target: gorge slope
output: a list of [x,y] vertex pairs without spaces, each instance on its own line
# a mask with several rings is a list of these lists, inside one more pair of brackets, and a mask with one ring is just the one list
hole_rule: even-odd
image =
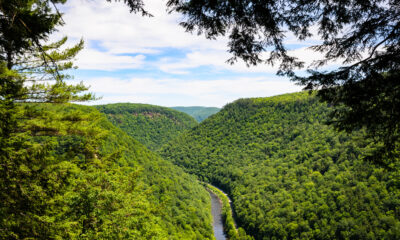
[[374,143],[364,140],[362,130],[351,134],[336,131],[326,124],[329,108],[313,95],[304,92],[267,98],[240,99],[226,106],[218,113],[205,120],[199,125],[165,145],[160,151],[161,156],[182,167],[188,172],[198,175],[203,180],[221,188],[230,195],[237,218],[237,223],[257,239],[400,239],[400,191],[399,170],[388,170],[362,160],[374,149]]

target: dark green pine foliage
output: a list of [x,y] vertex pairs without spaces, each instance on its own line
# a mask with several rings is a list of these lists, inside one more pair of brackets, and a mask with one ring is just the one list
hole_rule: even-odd
[[120,103],[116,104],[100,105],[96,107],[99,111],[105,113],[108,119],[116,126],[120,128],[128,134],[152,150],[156,150],[169,141],[184,131],[197,125],[197,122],[193,118],[186,114],[169,108],[159,106],[144,104]]
[[193,173],[208,182],[221,188],[230,195],[239,226],[256,239],[400,239],[400,167],[395,165],[391,171],[362,160],[373,153],[375,144],[365,138],[365,133],[361,131],[349,135],[343,132],[338,132],[324,123],[327,119],[330,109],[313,95],[304,92],[267,98],[241,99],[224,107],[219,113],[209,118],[193,129],[164,146],[159,153],[165,158]]
[[171,107],[171,108],[188,114],[193,117],[199,122],[201,122],[210,116],[220,111],[220,108],[214,107],[205,107],[197,106],[187,107],[183,107],[177,106],[179,107]]
[[[177,12],[183,15],[181,25],[189,32],[195,32],[209,39],[215,39],[221,36],[228,38],[227,47],[232,56],[228,61],[234,64],[239,58],[249,65],[268,64],[279,66],[278,74],[287,75],[308,90],[321,90],[318,94],[324,101],[336,108],[331,115],[331,122],[338,130],[356,131],[360,128],[365,128],[369,137],[374,141],[380,141],[381,145],[369,159],[389,165],[400,157],[400,153],[396,151],[400,144],[400,125],[398,120],[400,115],[400,13],[398,0],[331,0],[327,1],[309,0],[271,0],[265,1],[255,0],[233,1],[197,0],[167,0],[170,12]],[[305,57],[297,57],[287,44],[288,36],[300,42],[310,40],[314,45],[308,48],[322,55],[319,59],[308,65]],[[307,70],[308,74],[295,75],[297,68]],[[329,67],[330,63],[339,63],[340,67]],[[322,66],[328,67],[324,70],[320,70]]]
[[[99,113],[95,108],[76,105],[38,105],[45,111],[74,116],[79,112],[81,116],[90,115],[86,122],[82,119],[73,128],[77,135],[52,136],[38,136],[31,139],[32,144],[52,143],[48,150],[51,157],[47,157],[47,162],[38,174],[26,167],[26,175],[38,176],[28,189],[30,196],[38,198],[34,201],[26,200],[28,204],[39,202],[47,206],[38,205],[37,212],[32,212],[28,223],[14,222],[16,218],[9,215],[6,225],[12,232],[2,232],[0,236],[5,239],[24,237],[35,239],[174,239],[213,239],[212,233],[209,197],[207,193],[197,180],[169,162],[165,161],[109,122],[104,115]],[[28,231],[23,235],[24,227],[31,229],[31,224],[38,227],[35,232]],[[9,205],[14,203],[9,199]],[[85,135],[79,134],[83,130]],[[37,162],[38,168],[41,162]]]
[[88,159],[94,159],[96,150],[93,146],[99,136],[95,128],[89,124],[92,114],[84,114],[78,111],[56,113],[41,108],[35,103],[42,102],[47,104],[56,103],[61,105],[70,101],[85,101],[94,99],[93,95],[82,92],[88,89],[83,84],[71,85],[65,81],[72,77],[62,71],[74,68],[72,61],[83,46],[83,41],[69,48],[63,47],[67,39],[66,37],[57,42],[51,43],[46,42],[50,34],[56,31],[56,27],[62,24],[61,15],[54,10],[54,6],[66,2],[62,0],[55,0],[51,2],[38,0],[18,0],[8,1],[0,0],[0,200],[0,239],[53,239],[65,235],[67,229],[72,229],[76,223],[60,218],[65,212],[62,202],[63,193],[69,191],[71,184],[70,180],[79,176],[78,169],[72,164],[56,158],[52,153],[58,143],[52,136],[79,135],[87,139],[79,153],[84,155]]
[[178,239],[211,239],[212,235],[209,199],[207,192],[190,176],[152,153],[112,124],[94,108],[72,105],[67,102],[94,100],[93,94],[83,92],[88,89],[83,84],[71,85],[65,81],[72,77],[63,71],[74,68],[72,61],[83,46],[83,41],[70,48],[63,47],[68,38],[52,43],[45,42],[61,23],[61,14],[54,10],[66,0],[4,0],[0,1],[0,239]]

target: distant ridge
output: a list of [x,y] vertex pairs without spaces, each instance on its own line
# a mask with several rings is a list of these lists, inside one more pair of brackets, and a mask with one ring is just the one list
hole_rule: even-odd
[[107,117],[112,123],[143,144],[151,150],[156,150],[164,144],[178,135],[185,130],[193,127],[198,124],[195,119],[187,114],[170,108],[147,104],[121,103],[111,104],[95,106],[99,111],[105,113]]
[[195,106],[185,107],[181,106],[177,106],[175,107],[171,107],[171,108],[188,114],[193,117],[199,122],[201,122],[210,116],[220,111],[222,109],[215,107],[209,107]]

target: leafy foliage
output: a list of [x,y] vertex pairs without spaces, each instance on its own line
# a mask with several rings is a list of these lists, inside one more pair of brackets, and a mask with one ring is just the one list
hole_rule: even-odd
[[[48,1],[42,0],[33,0],[29,1],[21,0],[16,0],[12,1],[0,0],[0,9],[1,13],[0,18],[1,33],[0,42],[0,60],[7,62],[7,68],[11,69],[15,62],[18,56],[24,55],[28,51],[36,51],[41,41],[46,40],[51,33],[55,31],[55,27],[61,24],[61,15],[53,11]],[[65,0],[54,0],[53,3],[56,4],[65,2]]]
[[0,200],[0,239],[212,239],[211,221],[208,194],[194,179],[169,163],[161,159],[111,124],[94,108],[70,105],[70,101],[85,101],[94,99],[94,95],[81,93],[88,89],[83,84],[69,85],[64,81],[71,77],[62,71],[75,68],[71,61],[83,47],[83,41],[70,48],[61,49],[67,38],[54,43],[44,45],[49,35],[62,23],[60,14],[57,10],[57,4],[66,0],[54,0],[6,1],[0,0]]
[[180,133],[197,125],[196,121],[186,114],[167,108],[153,105],[141,104],[120,103],[118,104],[112,104],[95,106],[99,111],[103,112],[114,125],[119,127],[127,133],[152,150],[158,149],[164,144],[180,134]]
[[[45,143],[48,154],[43,158],[36,152],[27,166],[25,162],[17,165],[15,156],[11,156],[11,161],[7,161],[7,168],[19,168],[14,182],[10,175],[7,182],[1,182],[2,189],[8,192],[1,192],[3,201],[0,210],[2,231],[0,237],[6,239],[19,239],[23,238],[48,239],[212,239],[211,219],[208,194],[196,180],[181,170],[152,153],[136,141],[114,126],[96,110],[90,107],[71,105],[39,105],[38,108],[46,108],[48,112],[73,116],[77,114],[83,118],[88,117],[69,127],[77,134],[53,136],[35,136],[24,143],[28,150]],[[22,152],[21,157],[26,156],[26,152]],[[81,128],[85,135],[79,134]],[[12,193],[22,191],[22,199],[19,193]]]
[[[288,32],[293,33],[296,38],[301,41],[311,37],[316,34],[321,38],[322,43],[312,48],[325,54],[325,58],[316,64],[323,65],[328,61],[343,58],[345,64],[362,58],[361,53],[365,50],[371,50],[371,54],[366,60],[372,59],[376,57],[386,57],[398,51],[399,32],[398,3],[394,1],[381,0],[355,1],[348,0],[342,1],[338,0],[332,1],[314,1],[310,0],[300,1],[289,0],[281,1],[270,1],[266,2],[253,0],[239,1],[180,0],[169,0],[167,4],[172,12],[179,12],[185,16],[181,24],[186,30],[191,32],[196,31],[211,39],[223,35],[228,35],[229,39],[228,48],[234,57],[229,61],[234,62],[239,58],[243,59],[246,63],[255,65],[264,62],[271,63],[282,60],[281,70],[288,71],[303,64],[290,56],[284,44]],[[264,59],[261,54],[272,48],[268,57]],[[382,51],[376,52],[379,46],[385,47]],[[311,32],[312,27],[318,28],[316,33]]]
[[[75,135],[85,136],[89,139],[83,153],[89,159],[93,159],[96,151],[91,146],[98,136],[90,124],[84,124],[93,116],[74,112],[56,114],[38,106],[36,102],[55,103],[65,103],[71,101],[85,101],[95,98],[90,94],[82,94],[87,88],[81,84],[75,85],[69,85],[65,81],[69,76],[61,72],[74,67],[71,61],[83,46],[82,41],[71,48],[60,50],[61,46],[66,42],[66,38],[53,44],[47,45],[42,44],[61,22],[60,15],[54,11],[49,2],[40,0],[22,1],[0,1],[0,111],[1,115],[0,134],[0,197],[0,219],[1,239],[19,239],[32,238],[48,239],[53,237],[56,232],[61,233],[67,226],[53,224],[59,220],[54,212],[50,215],[51,209],[58,208],[58,214],[62,215],[65,209],[59,207],[63,205],[61,199],[62,193],[70,188],[69,178],[78,174],[78,169],[69,163],[59,161],[52,156],[52,151],[58,143],[50,136]],[[52,4],[65,3],[61,1],[52,1]],[[35,140],[40,137],[40,141]]]
[[[366,128],[371,139],[377,138],[384,144],[375,152],[374,161],[383,158],[396,159],[400,156],[394,147],[399,145],[399,125],[391,120],[399,118],[399,97],[400,46],[400,25],[399,2],[391,0],[366,0],[362,1],[344,0],[306,0],[262,1],[254,0],[232,1],[194,0],[170,0],[166,3],[171,12],[181,13],[184,17],[181,24],[187,31],[205,35],[209,40],[221,36],[229,37],[228,50],[233,56],[227,61],[232,64],[240,58],[249,65],[265,64],[279,64],[278,74],[286,75],[309,90],[323,89],[317,94],[326,102],[337,107],[337,111],[332,113],[333,121],[339,130],[357,130],[361,127]],[[309,48],[324,55],[309,66],[304,66],[305,59],[298,59],[288,51],[285,41],[288,36],[294,36],[299,41],[320,39]],[[327,71],[317,70],[321,67],[335,61],[343,63],[341,68]],[[295,76],[295,69],[307,67],[309,75]],[[375,105],[376,97],[384,104]],[[383,115],[379,120],[369,117]]]
[[192,107],[171,107],[171,108],[188,114],[194,118],[199,122],[201,122],[210,116],[220,111],[220,109],[215,107],[205,107],[196,106]]
[[400,76],[399,72],[382,74],[373,74],[374,76],[359,82],[350,84],[344,84],[343,86],[334,88],[327,88],[320,91],[319,94],[324,99],[328,99],[332,106],[335,106],[335,110],[331,112],[329,123],[339,130],[343,130],[350,132],[356,129],[364,128],[367,132],[367,137],[377,142],[382,143],[368,159],[380,164],[386,167],[391,168],[394,161],[400,158],[400,153],[395,149],[399,149],[400,143],[399,123],[400,113],[397,109],[400,109],[400,87],[399,82]]
[[[134,184],[139,187],[132,189],[137,199],[128,199],[124,208],[135,208],[137,205],[142,212],[133,211],[129,224],[114,224],[121,228],[129,226],[131,227],[130,231],[140,229],[140,234],[135,237],[129,237],[135,239],[212,239],[211,219],[208,194],[195,179],[176,167],[152,153],[143,146],[107,121],[103,117],[103,124],[111,134],[106,141],[102,142],[102,156],[119,155],[120,160],[114,164],[128,167],[132,169],[125,169],[120,174],[138,174],[137,178],[127,178],[128,183]],[[122,216],[127,216],[130,212],[123,209],[118,210]],[[146,207],[146,198],[149,203]],[[118,186],[118,181],[114,183]],[[136,225],[139,223],[143,225]]]
[[362,160],[375,152],[376,144],[365,138],[365,133],[360,130],[350,135],[343,132],[337,132],[331,127],[324,124],[330,111],[326,104],[320,103],[316,97],[303,92],[267,98],[241,99],[224,107],[220,112],[205,120],[200,125],[185,133],[163,147],[159,152],[162,156],[228,193],[231,198],[238,225],[243,228],[256,239],[396,239],[400,237],[400,203],[399,166],[394,166],[391,171]]

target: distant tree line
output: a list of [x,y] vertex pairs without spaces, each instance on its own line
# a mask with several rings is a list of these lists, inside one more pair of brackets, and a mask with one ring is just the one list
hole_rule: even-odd
[[186,114],[169,108],[152,105],[144,104],[120,103],[116,104],[99,105],[95,107],[100,111],[106,114],[107,118],[116,126],[120,128],[150,149],[151,150],[158,150],[161,146],[174,138],[184,131],[197,125],[196,120]]

